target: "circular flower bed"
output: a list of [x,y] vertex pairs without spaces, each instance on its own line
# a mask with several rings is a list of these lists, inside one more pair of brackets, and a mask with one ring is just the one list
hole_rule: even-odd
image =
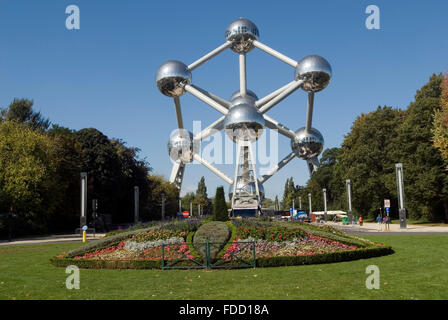
[[[334,228],[290,222],[269,222],[256,219],[241,219],[219,225],[223,232],[213,232],[215,223],[191,222],[177,222],[158,225],[129,232],[119,233],[61,255],[51,260],[54,265],[61,266],[72,264],[88,268],[159,268],[165,264],[181,262],[183,267],[208,267],[219,264],[230,267],[235,266],[242,261],[250,261],[258,266],[271,266],[334,262],[358,259],[389,254],[393,252],[389,246],[364,239],[349,236]],[[204,252],[211,252],[210,248],[217,251],[207,257]],[[227,226],[231,237],[225,236]],[[194,240],[195,233],[199,228],[198,237]],[[202,244],[201,239],[207,239],[207,243]],[[216,233],[216,239],[212,238]]]

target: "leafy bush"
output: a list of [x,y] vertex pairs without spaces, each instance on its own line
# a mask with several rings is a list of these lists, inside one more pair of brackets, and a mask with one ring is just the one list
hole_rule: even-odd
[[213,261],[219,251],[227,242],[230,236],[230,230],[226,223],[217,221],[214,221],[203,225],[197,230],[193,238],[193,244],[196,250],[203,256],[205,256],[205,247],[202,243],[210,243],[210,257]]
[[329,263],[347,261],[362,259],[387,255],[394,253],[393,249],[389,246],[384,245],[380,246],[364,248],[351,251],[340,251],[321,254],[294,256],[287,256],[263,258],[257,258],[256,263],[257,267],[273,267],[284,266],[301,265],[312,264]]

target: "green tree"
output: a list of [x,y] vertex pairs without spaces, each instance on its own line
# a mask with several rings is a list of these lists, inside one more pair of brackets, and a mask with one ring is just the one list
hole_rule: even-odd
[[448,72],[444,78],[441,84],[441,101],[440,99],[441,109],[439,110],[435,109],[434,120],[434,127],[432,131],[433,135],[434,146],[439,150],[445,162],[446,168],[448,171]]
[[221,186],[217,188],[216,193],[214,200],[213,207],[213,220],[220,221],[226,221],[229,219],[228,214],[228,208],[225,199],[224,190],[225,189]]
[[[396,204],[396,187],[394,183],[396,157],[393,152],[396,148],[396,142],[397,128],[402,124],[404,112],[400,110],[385,106],[386,107],[378,107],[376,111],[358,116],[353,125],[350,133],[346,135],[342,144],[342,148],[340,156],[340,166],[339,171],[343,175],[337,179],[344,181],[347,179],[351,179],[352,199],[353,213],[367,215],[373,219],[378,212],[378,208],[382,205],[384,199],[394,199]],[[343,189],[341,184],[338,189],[340,193]]]
[[[396,160],[403,163],[406,201],[406,206],[411,217],[415,219],[435,220],[448,219],[448,176],[445,167],[445,163],[439,150],[434,147],[433,140],[433,131],[434,115],[443,110],[441,104],[442,89],[441,84],[444,78],[442,74],[431,76],[429,82],[422,87],[415,95],[415,101],[411,103],[407,109],[405,119],[399,128],[394,150]],[[396,186],[392,189],[396,193]]]
[[[0,124],[0,213],[4,215],[12,205],[17,216],[14,230],[16,235],[29,233],[48,232],[48,222],[56,212],[56,208],[61,204],[63,192],[58,184],[60,180],[57,174],[57,169],[60,165],[60,160],[58,156],[60,148],[48,135],[32,129],[28,126],[14,121],[6,121]],[[4,227],[1,233],[5,234]]]
[[144,220],[157,220],[161,219],[162,215],[162,192],[164,192],[166,196],[165,207],[165,217],[168,218],[168,217],[175,218],[177,214],[178,208],[179,190],[176,186],[165,179],[159,175],[152,175],[148,176],[150,192],[147,197],[145,210],[144,210],[142,218]]
[[38,129],[44,131],[48,129],[50,125],[50,121],[42,117],[41,113],[33,111],[33,100],[15,98],[8,108],[2,109],[0,113],[1,117],[1,122],[8,121],[15,121],[26,124],[32,128],[30,129]]
[[281,208],[282,210],[286,210],[292,207],[292,202],[295,197],[296,193],[294,182],[292,177],[289,177],[285,183],[285,185],[283,197],[281,204]]
[[201,208],[201,211],[205,214],[209,214],[210,212],[211,202],[207,194],[207,189],[205,183],[205,178],[203,177],[202,176],[198,184],[198,186],[196,191],[196,195],[194,201],[195,207],[198,207],[199,204]]

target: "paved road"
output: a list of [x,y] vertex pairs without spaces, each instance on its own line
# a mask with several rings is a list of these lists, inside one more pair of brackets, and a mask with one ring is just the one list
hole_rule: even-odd
[[[380,235],[396,235],[400,234],[417,235],[427,235],[444,234],[448,235],[448,226],[426,225],[408,225],[406,229],[400,229],[399,224],[390,224],[390,231],[378,231],[378,225],[375,223],[364,223],[363,226],[356,225],[352,226],[345,226],[340,223],[329,222],[326,224],[336,227],[349,234]],[[70,235],[61,235],[45,237],[40,237],[21,239],[16,239],[11,242],[5,241],[0,241],[0,247],[4,246],[25,245],[55,243],[80,242],[82,241],[82,237],[78,234],[72,234]],[[87,234],[87,241],[94,241],[102,238],[106,234],[96,234],[95,237],[91,234]]]
[[[78,234],[72,234],[68,235],[59,235],[44,237],[27,238],[21,239],[15,239],[11,242],[3,240],[0,241],[0,247],[4,246],[25,245],[41,244],[56,243],[78,242],[82,242],[82,236]],[[90,234],[87,235],[87,241],[94,241],[104,237],[105,234],[98,234],[98,233],[94,236]]]
[[448,235],[448,226],[428,225],[408,225],[406,229],[400,229],[400,224],[390,224],[390,230],[383,230],[385,225],[382,225],[383,228],[380,230],[377,223],[364,223],[363,226],[356,225],[350,226],[343,225],[339,223],[328,222],[328,224],[338,228],[345,232],[349,234],[369,234],[373,235],[388,234],[392,235],[401,234],[423,235],[434,234],[444,234]]

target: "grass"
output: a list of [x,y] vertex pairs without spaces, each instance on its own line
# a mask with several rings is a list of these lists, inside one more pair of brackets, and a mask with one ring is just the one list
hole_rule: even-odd
[[[49,263],[49,258],[62,252],[78,247],[80,243],[35,245],[0,247],[0,299],[225,299],[415,299],[448,299],[448,235],[376,235],[364,237],[377,241],[383,241],[392,245],[396,253],[392,255],[364,260],[329,264],[287,267],[232,270],[172,270],[168,271],[156,270],[80,270],[81,290],[68,290],[65,286],[66,274],[65,269],[52,267]],[[380,280],[381,286],[379,290],[369,290],[365,288],[366,267],[373,264],[380,268]]]

